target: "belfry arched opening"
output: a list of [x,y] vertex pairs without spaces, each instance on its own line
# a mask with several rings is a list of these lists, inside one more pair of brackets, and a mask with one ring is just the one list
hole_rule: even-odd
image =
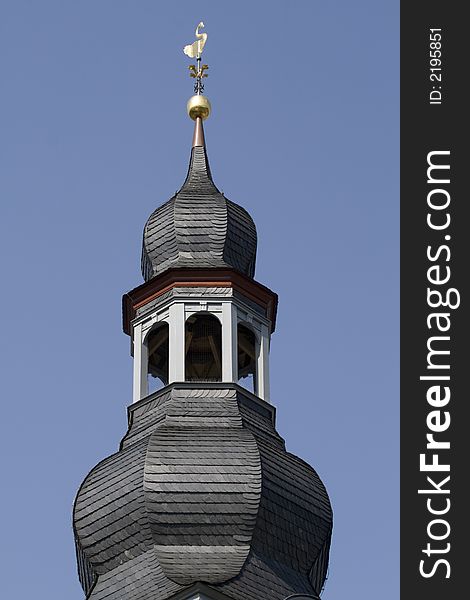
[[190,317],[186,320],[185,331],[185,380],[193,382],[217,382],[222,380],[222,330],[220,321],[214,316],[210,314],[199,313]]

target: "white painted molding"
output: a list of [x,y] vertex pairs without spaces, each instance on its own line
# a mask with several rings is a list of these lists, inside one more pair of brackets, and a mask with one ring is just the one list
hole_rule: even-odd
[[223,326],[223,318],[222,314],[223,310],[223,303],[220,302],[207,304],[209,303],[202,302],[195,304],[193,299],[189,302],[184,302],[185,310],[185,321],[192,316],[202,312],[207,312],[217,318]]

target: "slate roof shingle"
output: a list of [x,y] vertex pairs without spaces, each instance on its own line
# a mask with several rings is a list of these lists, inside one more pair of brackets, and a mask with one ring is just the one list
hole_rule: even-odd
[[170,268],[179,267],[205,268],[232,267],[250,277],[254,276],[256,255],[257,237],[255,224],[246,210],[226,198],[217,188],[212,179],[205,147],[196,146],[192,150],[187,178],[179,192],[151,214],[144,228],[142,254],[142,274],[146,281]]

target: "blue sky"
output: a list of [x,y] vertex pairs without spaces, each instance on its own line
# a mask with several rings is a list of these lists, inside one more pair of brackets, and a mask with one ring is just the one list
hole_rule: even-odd
[[398,282],[399,2],[390,0],[264,2],[73,0],[4,0],[0,5],[0,71],[2,86],[0,120],[0,254],[2,278],[2,433],[0,437],[3,481],[1,518],[2,591],[9,600],[83,598],[76,575],[71,520],[73,498],[84,476],[100,460],[116,450],[126,427],[126,406],[131,402],[132,370],[128,339],[121,331],[121,294],[141,283],[140,254],[142,228],[150,212],[180,188],[186,173],[193,130],[184,108],[193,88],[182,47],[192,41],[195,26],[202,18],[209,36],[204,57],[210,68],[205,90],[214,109],[205,129],[213,179],[226,196],[247,208],[257,223],[259,242],[256,279],[280,295],[278,322],[271,349],[271,397],[278,410],[278,428],[290,449],[315,467],[329,489],[335,517],[329,576],[323,599],[393,600],[398,596]]

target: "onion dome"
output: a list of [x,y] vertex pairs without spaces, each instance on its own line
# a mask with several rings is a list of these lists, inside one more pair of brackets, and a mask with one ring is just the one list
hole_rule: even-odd
[[274,408],[238,386],[206,383],[197,386],[181,384],[167,387],[129,408],[129,429],[118,452],[97,465],[86,478],[77,496],[74,511],[74,523],[81,581],[89,600],[177,600],[194,597],[197,590],[205,597],[232,600],[288,600],[292,595],[317,599],[326,578],[332,523],[332,513],[326,489],[314,469],[286,450],[284,441],[276,431]]
[[202,118],[208,115],[208,111],[201,116],[201,111],[195,110],[194,102],[187,110],[195,119],[195,128],[188,174],[182,187],[172,198],[153,212],[144,227],[142,257],[142,274],[146,281],[170,268],[212,268],[231,267],[252,278],[255,271],[257,236],[254,222],[246,210],[228,199],[217,188],[213,182],[204,141]]

